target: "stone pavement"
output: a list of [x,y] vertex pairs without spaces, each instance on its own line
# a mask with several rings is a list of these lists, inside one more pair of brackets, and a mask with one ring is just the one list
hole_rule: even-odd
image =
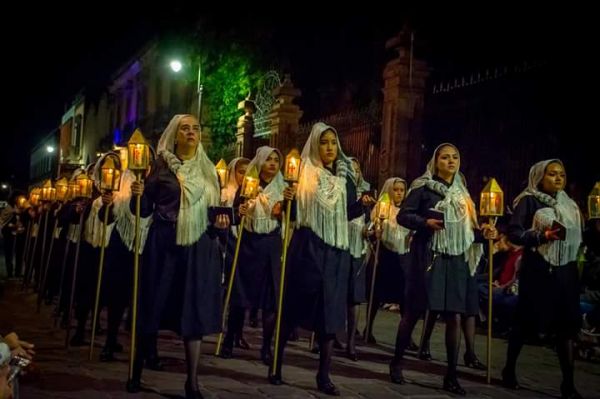
[[[126,354],[119,354],[117,362],[103,363],[96,360],[105,336],[98,337],[94,361],[88,361],[88,348],[72,348],[67,352],[64,347],[64,331],[54,327],[50,306],[43,306],[41,314],[36,314],[36,297],[33,293],[22,293],[17,280],[6,284],[4,297],[0,299],[0,332],[17,331],[22,338],[35,343],[37,348],[36,369],[22,382],[22,398],[129,398],[182,398],[185,370],[183,343],[175,336],[166,332],[159,337],[159,350],[166,366],[166,372],[144,371],[143,378],[146,391],[134,395],[126,393],[124,389],[128,366]],[[379,345],[358,347],[360,361],[353,362],[344,357],[341,351],[334,359],[332,377],[345,398],[447,398],[452,397],[441,389],[445,358],[443,325],[436,326],[431,345],[434,362],[423,362],[409,356],[405,375],[411,383],[399,386],[390,383],[387,373],[388,363],[392,353],[396,327],[399,317],[398,313],[380,312],[374,330]],[[325,397],[315,389],[315,379],[318,357],[307,350],[308,334],[304,333],[299,341],[292,344],[286,354],[283,375],[287,385],[278,387],[269,385],[266,379],[267,369],[259,360],[260,330],[246,327],[246,337],[254,349],[248,350],[236,349],[234,359],[224,360],[213,356],[216,336],[207,337],[203,349],[204,355],[199,378],[203,394],[209,398],[304,398]],[[485,385],[484,373],[459,366],[461,383],[471,398],[546,398],[559,396],[560,372],[554,351],[543,347],[525,347],[519,363],[520,381],[526,389],[517,392],[506,390],[498,386],[498,378],[503,365],[506,347],[504,340],[494,339],[493,367],[494,385]],[[600,398],[600,364],[578,361],[576,365],[576,379],[579,391],[587,398]],[[485,336],[477,336],[477,351],[481,359],[485,360]],[[123,332],[119,339],[127,348],[128,336]],[[420,324],[414,334],[417,338],[420,333]]]

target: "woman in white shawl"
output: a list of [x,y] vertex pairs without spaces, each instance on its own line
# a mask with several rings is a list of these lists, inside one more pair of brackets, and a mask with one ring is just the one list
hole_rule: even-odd
[[[403,178],[393,177],[386,180],[381,190],[380,197],[387,193],[391,201],[388,219],[384,220],[381,226],[381,240],[373,300],[370,322],[372,327],[376,316],[378,307],[383,303],[399,304],[402,314],[404,310],[404,291],[405,283],[404,270],[406,266],[409,249],[410,230],[398,224],[396,219],[407,190],[407,183]],[[376,206],[371,213],[371,223],[379,223]],[[368,340],[374,344],[375,340],[372,335]]]
[[235,157],[228,165],[228,180],[226,185],[221,192],[221,201],[224,206],[233,206],[233,204],[236,194],[241,186],[250,161],[249,159],[242,157]]
[[[445,143],[436,148],[424,174],[412,183],[407,197],[397,217],[398,224],[415,231],[410,248],[410,259],[406,269],[405,312],[398,328],[395,355],[390,365],[390,377],[393,383],[405,383],[402,373],[403,356],[416,322],[424,310],[428,309],[432,317],[442,314],[446,322],[447,373],[444,379],[443,388],[452,393],[462,395],[466,393],[457,381],[456,369],[459,347],[461,315],[467,312],[467,295],[468,283],[483,253],[483,246],[475,242],[484,240],[478,225],[475,207],[460,173],[460,153],[453,144]],[[483,234],[486,238],[495,238],[498,232],[492,227],[484,225]]]
[[244,226],[239,227],[245,229],[240,246],[239,259],[233,285],[227,332],[221,354],[225,359],[232,356],[234,338],[242,329],[246,309],[261,309],[263,322],[263,339],[261,351],[261,359],[268,366],[271,362],[271,342],[274,330],[276,297],[279,291],[282,245],[281,224],[281,213],[284,189],[287,188],[280,171],[283,161],[283,157],[279,150],[268,146],[262,146],[257,149],[256,154],[248,166],[247,174],[255,168],[259,174],[259,192],[257,197],[246,202],[240,196],[240,190],[236,193],[234,205],[239,211],[240,216],[246,216]]
[[[107,332],[105,344],[100,355],[100,361],[115,361],[114,352],[122,352],[122,347],[117,341],[119,327],[126,308],[130,304],[133,281],[133,268],[134,258],[133,253],[135,234],[135,216],[131,211],[129,205],[131,198],[131,183],[135,180],[135,176],[127,167],[127,149],[122,149],[121,153],[110,152],[99,159],[94,170],[95,181],[101,181],[101,168],[107,156],[113,157],[116,164],[121,171],[121,178],[119,190],[102,193],[102,206],[96,215],[99,222],[96,237],[100,239],[106,207],[110,205],[106,235],[107,245],[104,266],[102,297],[106,304],[108,312]],[[153,352],[146,355],[146,367],[156,370],[162,369],[156,350],[156,342],[148,346],[153,348]],[[141,219],[140,255],[142,253],[145,243],[151,219],[147,217]]]
[[134,365],[133,379],[128,382],[128,391],[133,392],[139,391],[143,357],[152,349],[148,347],[149,339],[160,329],[169,329],[178,333],[183,337],[186,351],[187,379],[185,386],[186,397],[191,398],[201,397],[198,387],[197,376],[202,336],[219,332],[221,323],[221,269],[216,227],[222,229],[228,227],[229,222],[225,216],[219,216],[214,227],[208,223],[208,208],[220,204],[219,189],[215,167],[206,155],[200,143],[200,126],[196,118],[190,115],[175,115],[161,136],[158,146],[158,155],[144,183],[134,181],[131,186],[132,196],[129,209],[135,211],[135,195],[141,195],[141,216],[152,218],[144,253],[140,276],[139,329],[139,344]]
[[[511,332],[507,354],[507,362],[502,374],[504,385],[514,389],[519,389],[516,377],[516,362],[525,338],[553,332],[557,335],[557,350],[563,377],[561,392],[563,398],[581,398],[574,387],[573,366],[573,340],[581,328],[581,317],[579,303],[579,279],[576,261],[578,251],[582,241],[582,223],[580,211],[575,202],[563,191],[566,183],[565,169],[561,161],[556,158],[535,163],[530,169],[528,186],[514,201],[514,212],[509,223],[508,237],[511,242],[524,247],[519,280],[519,299],[517,307],[516,324]],[[565,227],[562,231],[556,228],[555,221]]]
[[[355,184],[350,176],[352,165],[341,149],[335,128],[320,122],[314,125],[302,152],[301,174],[297,189],[295,212],[296,227],[290,244],[288,256],[289,261],[284,302],[284,322],[278,356],[278,370],[270,370],[269,379],[272,384],[281,384],[281,369],[283,348],[291,330],[298,325],[315,332],[319,343],[320,355],[319,371],[316,377],[318,390],[330,395],[339,395],[339,391],[331,381],[329,375],[335,334],[345,329],[347,302],[347,293],[350,264],[348,222],[364,212],[363,204],[357,200]],[[285,193],[286,200],[293,197],[294,188],[288,188]]]

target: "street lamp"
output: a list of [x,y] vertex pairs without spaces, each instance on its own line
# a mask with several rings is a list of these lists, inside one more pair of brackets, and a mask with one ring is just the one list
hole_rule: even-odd
[[[197,82],[197,86],[198,104],[196,113],[198,120],[201,123],[202,97],[203,87],[201,80],[201,74],[202,64],[200,61],[198,67]],[[169,64],[172,71],[176,73],[180,72],[182,70],[183,66],[182,62],[174,58]]]
[[46,145],[46,150],[48,153],[52,153],[56,150],[55,149],[52,145],[48,145],[47,147]]
[[182,67],[182,63],[181,62],[177,60],[174,60],[170,62],[170,66],[173,71],[177,73],[181,71]]
[[2,189],[4,190],[8,189],[8,185],[3,183],[1,186]]

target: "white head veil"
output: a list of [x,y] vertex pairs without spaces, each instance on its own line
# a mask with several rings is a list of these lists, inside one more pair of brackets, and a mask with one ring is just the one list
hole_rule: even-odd
[[160,138],[158,145],[158,155],[164,159],[170,170],[177,176],[181,189],[180,207],[177,220],[176,244],[184,246],[189,246],[196,242],[206,230],[208,223],[208,206],[218,206],[220,197],[217,174],[215,167],[205,153],[201,143],[199,141],[194,157],[189,160],[181,161],[175,154],[175,141],[181,120],[189,116],[180,114],[173,117]]
[[[400,207],[393,203],[394,191],[394,185],[399,182],[404,184],[405,188],[407,188],[407,183],[404,179],[397,177],[387,178],[382,187],[380,197],[386,192],[391,200],[389,216],[383,223],[381,241],[384,246],[391,251],[400,254],[408,253],[409,247],[410,230],[402,226],[397,223],[397,215],[400,209]],[[371,220],[375,221],[378,216],[376,213],[378,209],[375,207],[371,214]]]
[[228,169],[228,180],[226,185],[223,189],[221,193],[221,199],[223,203],[227,206],[232,206],[235,199],[236,193],[239,187],[236,177],[236,169],[238,162],[244,162],[249,163],[249,159],[242,157],[238,157],[229,162]]
[[271,217],[272,209],[276,203],[283,201],[283,192],[286,186],[282,175],[280,171],[284,161],[281,152],[277,149],[267,146],[261,146],[256,150],[256,154],[249,164],[247,170],[247,174],[255,167],[259,174],[264,164],[273,152],[277,153],[279,157],[279,170],[270,183],[252,200],[248,201],[248,212],[245,225],[246,230],[262,234],[270,233],[279,227],[279,222]]
[[543,256],[545,260],[555,266],[565,265],[575,260],[582,241],[582,222],[580,210],[575,202],[562,190],[556,193],[555,198],[539,190],[539,186],[545,174],[547,166],[552,163],[558,163],[564,168],[563,162],[558,159],[551,159],[538,162],[531,167],[527,188],[516,197],[513,203],[515,208],[523,197],[530,195],[549,207],[539,209],[534,216],[532,229],[542,232],[551,227],[555,220],[566,227],[566,237],[564,241],[551,241],[537,247],[537,251]]
[[[350,161],[342,151],[335,129],[319,121],[313,127],[301,154],[302,160],[301,172],[297,190],[297,226],[308,227],[327,244],[342,249],[348,249],[348,231],[346,191],[346,176],[351,167]],[[320,141],[322,134],[329,130],[336,134],[338,150],[336,164],[336,176],[324,167],[319,154]]]

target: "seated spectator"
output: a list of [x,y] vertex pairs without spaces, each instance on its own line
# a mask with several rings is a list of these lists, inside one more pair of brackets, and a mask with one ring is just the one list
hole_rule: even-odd
[[[512,244],[505,235],[502,235],[498,242],[494,245],[497,251],[494,255],[495,260],[501,257],[498,254],[503,253],[498,270],[494,268],[494,276],[492,293],[494,320],[497,325],[496,331],[506,331],[511,324],[512,316],[518,300],[518,272],[523,250],[522,247]],[[480,281],[480,301],[482,309],[487,309],[488,293],[488,285],[487,281]]]
[[583,332],[591,335],[600,334],[600,234],[600,219],[593,219],[588,222],[584,232],[583,241],[585,246],[583,268],[581,278],[582,292],[580,299],[583,316]]

